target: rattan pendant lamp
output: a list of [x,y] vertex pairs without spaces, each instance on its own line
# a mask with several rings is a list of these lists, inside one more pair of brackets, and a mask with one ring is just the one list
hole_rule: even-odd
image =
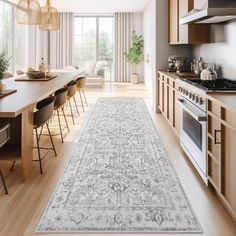
[[36,0],[19,0],[19,1],[16,8],[16,20],[18,24],[33,25],[39,25],[41,22],[41,8],[39,2]]
[[54,31],[59,30],[60,26],[60,22],[59,15],[57,9],[52,6],[51,4],[51,0],[47,0],[47,4],[43,7],[41,9],[41,24],[39,25],[39,29],[45,31]]

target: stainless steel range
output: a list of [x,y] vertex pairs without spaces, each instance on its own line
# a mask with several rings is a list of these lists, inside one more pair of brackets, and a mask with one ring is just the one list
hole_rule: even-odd
[[205,183],[207,183],[207,101],[206,94],[212,92],[236,92],[236,82],[224,79],[219,79],[214,81],[188,80],[178,80],[179,88],[180,93],[181,91],[181,99],[179,99],[182,108],[181,113],[181,126],[180,137],[181,145],[190,159]]

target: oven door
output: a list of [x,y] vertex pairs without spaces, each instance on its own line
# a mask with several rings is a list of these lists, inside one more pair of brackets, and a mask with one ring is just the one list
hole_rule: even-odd
[[181,105],[182,109],[181,116],[181,125],[180,136],[181,144],[190,159],[202,177],[205,181],[207,174],[207,166],[206,143],[206,113],[194,105],[186,99],[180,99],[179,101]]

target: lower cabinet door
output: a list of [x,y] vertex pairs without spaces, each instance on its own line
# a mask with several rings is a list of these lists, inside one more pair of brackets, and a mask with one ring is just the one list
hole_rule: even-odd
[[172,127],[174,127],[174,114],[175,110],[174,105],[175,89],[174,91],[173,87],[169,87],[169,105],[168,103],[169,109],[169,121]]
[[164,105],[164,115],[168,120],[169,118],[169,106],[168,108],[169,100],[169,87],[165,81],[164,86],[164,91],[163,95]]
[[180,132],[181,118],[181,106],[178,100],[181,98],[181,95],[179,91],[177,90],[175,90],[175,95],[174,104],[175,102],[174,107],[175,107],[174,114],[174,126],[178,136],[180,136]]
[[233,211],[236,217],[236,130],[233,130],[233,129],[226,126],[222,125],[222,137],[221,154],[222,152],[221,161],[221,193],[229,204]]

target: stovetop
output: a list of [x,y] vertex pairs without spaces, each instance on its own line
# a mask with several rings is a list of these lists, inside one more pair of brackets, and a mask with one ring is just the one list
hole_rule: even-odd
[[213,92],[217,91],[224,92],[230,91],[232,92],[236,92],[236,81],[234,81],[226,79],[219,79],[212,81],[195,80],[187,79],[186,82],[190,83],[190,84],[203,90],[209,92]]

